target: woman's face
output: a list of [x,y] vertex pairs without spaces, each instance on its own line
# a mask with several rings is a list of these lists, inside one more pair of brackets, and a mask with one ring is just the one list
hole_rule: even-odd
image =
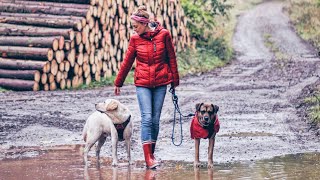
[[145,32],[147,28],[147,25],[134,20],[131,20],[131,24],[133,28],[133,29],[136,33],[140,35],[141,34]]

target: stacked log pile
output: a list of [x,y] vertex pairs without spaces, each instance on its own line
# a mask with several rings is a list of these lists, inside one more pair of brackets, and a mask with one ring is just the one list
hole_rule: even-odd
[[16,90],[50,90],[70,88],[76,88],[83,84],[90,84],[92,80],[99,81],[103,78],[107,78],[117,73],[125,54],[130,36],[133,32],[130,26],[130,16],[135,9],[140,5],[145,5],[149,11],[155,13],[154,17],[166,28],[171,31],[176,50],[180,51],[193,45],[190,40],[189,32],[186,28],[186,19],[184,16],[183,11],[178,1],[166,0],[157,0],[155,1],[147,0],[48,0],[44,1],[28,0],[0,0],[0,87]]

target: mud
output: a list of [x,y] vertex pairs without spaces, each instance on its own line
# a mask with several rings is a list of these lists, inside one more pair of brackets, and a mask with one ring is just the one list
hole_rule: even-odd
[[[180,108],[185,114],[194,112],[196,102],[208,101],[218,105],[220,109],[219,114],[221,126],[221,131],[217,134],[214,156],[214,163],[245,162],[259,160],[283,155],[310,152],[316,152],[320,150],[319,138],[314,130],[309,130],[310,125],[305,120],[305,108],[301,108],[302,100],[309,92],[307,88],[319,84],[319,74],[320,58],[303,58],[302,54],[316,54],[316,50],[298,37],[294,31],[283,9],[285,3],[276,1],[267,1],[240,16],[233,41],[233,45],[236,52],[236,59],[227,66],[199,76],[191,75],[182,79],[181,84],[177,89]],[[65,144],[72,145],[83,144],[81,132],[86,119],[94,110],[94,103],[100,102],[107,98],[115,98],[126,104],[133,113],[134,131],[132,147],[133,159],[140,162],[143,158],[140,137],[140,122],[138,105],[133,84],[122,87],[122,96],[113,96],[113,87],[74,91],[34,92],[6,92],[0,93],[0,151],[6,151],[33,146],[42,147],[52,147]],[[173,115],[173,106],[170,95],[168,92],[162,114],[160,136],[157,144],[156,153],[157,157],[163,160],[170,160],[188,162],[193,162],[194,145],[189,133],[190,118],[183,118],[183,145],[178,147],[172,145],[171,138]],[[202,140],[200,160],[206,162],[208,141]],[[111,157],[110,141],[102,149],[102,156]],[[266,46],[267,41],[271,41],[274,48],[283,55],[279,60],[272,48]],[[125,158],[124,144],[119,143],[119,158]],[[11,158],[10,153],[0,153],[0,159]],[[30,157],[38,156],[38,153],[29,153]],[[179,134],[174,135],[178,138]]]

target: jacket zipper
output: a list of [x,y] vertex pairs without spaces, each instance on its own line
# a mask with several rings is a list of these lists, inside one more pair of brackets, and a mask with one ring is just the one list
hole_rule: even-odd
[[150,38],[150,39],[153,44],[153,47],[155,53],[156,51],[156,43],[152,41],[152,38]]

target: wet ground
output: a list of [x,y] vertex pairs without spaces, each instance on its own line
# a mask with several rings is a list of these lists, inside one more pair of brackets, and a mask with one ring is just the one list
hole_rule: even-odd
[[[319,73],[320,59],[307,56],[317,53],[308,43],[304,42],[296,35],[283,9],[285,3],[277,1],[266,1],[240,16],[233,41],[233,45],[236,52],[236,59],[227,66],[199,76],[189,76],[182,79],[181,84],[177,89],[181,111],[186,114],[195,111],[195,104],[204,101],[208,101],[218,105],[220,109],[219,113],[221,129],[217,136],[214,157],[215,168],[213,170],[213,177],[242,178],[251,177],[261,179],[265,178],[290,177],[295,173],[304,177],[303,172],[309,173],[311,177],[319,177],[319,174],[310,172],[319,170],[319,166],[314,159],[319,160],[320,139],[315,130],[311,129],[305,117],[305,109],[301,107],[304,97],[310,93],[309,88],[319,84]],[[40,178],[65,176],[76,179],[83,179],[85,173],[90,177],[105,177],[118,173],[122,180],[129,175],[126,168],[112,169],[106,159],[111,156],[109,140],[102,149],[102,156],[105,160],[100,170],[95,170],[96,166],[91,165],[86,173],[81,162],[81,147],[83,143],[81,132],[86,119],[94,110],[94,103],[100,102],[107,98],[115,98],[128,106],[133,113],[134,133],[132,140],[132,155],[137,165],[130,169],[130,175],[132,179],[139,179],[145,175],[140,137],[140,126],[139,111],[134,86],[128,85],[123,87],[121,96],[113,96],[113,87],[106,87],[92,90],[41,92],[8,92],[0,93],[0,147],[1,151],[0,156],[0,180],[2,176],[10,179],[31,178],[38,173]],[[161,169],[156,172],[156,177],[169,177],[166,179],[184,179],[191,176],[196,178],[197,173],[193,171],[192,165],[194,150],[194,146],[189,134],[190,118],[183,118],[183,144],[177,147],[172,144],[171,139],[173,112],[173,106],[168,92],[162,114],[160,135],[156,150],[156,156],[165,162]],[[202,140],[200,154],[200,159],[205,167],[208,142]],[[209,178],[212,174],[204,167],[200,172],[201,179]],[[119,143],[119,157],[125,159],[124,144]],[[93,150],[91,160],[95,162]],[[283,159],[290,159],[286,164]],[[73,145],[67,146],[65,150],[62,145]],[[297,166],[304,163],[308,165]],[[180,134],[174,134],[178,138]]]
[[[8,152],[9,156],[15,154],[17,159],[4,159],[0,165],[1,178],[6,180],[17,179],[31,180],[36,179],[108,179],[112,180],[121,179],[125,180],[138,179],[143,179],[147,180],[156,179],[166,180],[177,179],[192,179],[196,180],[205,179],[292,179],[318,179],[320,176],[320,153],[313,153],[290,155],[276,157],[267,160],[251,161],[244,161],[236,163],[224,163],[218,164],[212,169],[208,169],[204,167],[194,169],[192,163],[184,162],[167,161],[160,166],[156,171],[152,170],[146,170],[142,161],[138,161],[132,166],[121,165],[117,167],[111,167],[111,158],[103,158],[100,167],[92,165],[86,169],[82,163],[82,150],[80,145],[72,146],[59,146],[48,148],[29,148],[12,152]],[[36,157],[30,157],[30,154],[36,154]]]

